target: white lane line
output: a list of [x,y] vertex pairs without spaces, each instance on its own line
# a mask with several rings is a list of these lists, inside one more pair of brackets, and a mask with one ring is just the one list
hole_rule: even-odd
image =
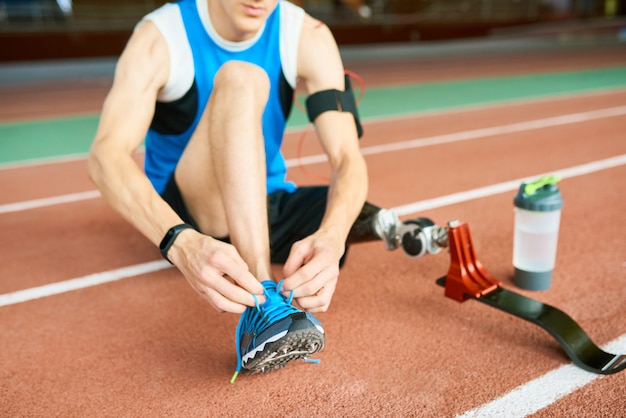
[[0,306],[5,306],[33,300],[93,286],[140,275],[165,269],[171,266],[166,260],[159,260],[126,267],[110,271],[92,274],[87,276],[49,284],[37,287],[0,295]]
[[69,154],[61,156],[36,158],[24,160],[20,160],[16,162],[10,162],[0,163],[0,171],[5,170],[28,168],[41,166],[76,162],[79,161],[85,161],[87,157],[87,154],[76,153],[74,154]]
[[[397,142],[366,147],[361,148],[363,155],[371,155],[417,148],[481,138],[514,133],[589,121],[602,118],[626,115],[626,106],[615,107],[602,109],[534,120],[460,132]],[[327,162],[326,154],[320,154],[294,159],[287,160],[287,167]]]
[[[160,270],[171,265],[163,260],[124,268],[107,272],[99,273],[83,277],[6,294],[0,295],[0,306],[4,306],[27,301],[83,288],[134,276],[148,272]],[[417,202],[393,208],[400,215],[406,215],[475,199],[493,195],[516,189],[524,179],[520,179],[462,192],[427,200]],[[578,176],[616,167],[626,164],[626,154],[556,171],[549,174],[559,174],[563,179]],[[527,179],[536,179],[544,174],[530,175]]]
[[536,179],[542,176],[550,174],[556,175],[564,179],[592,173],[598,171],[617,167],[626,164],[626,154],[621,155],[580,165],[539,174],[483,187],[426,200],[416,202],[400,206],[394,208],[399,215],[404,215],[418,213],[428,210],[471,200],[490,196],[518,189],[521,183]]
[[[626,106],[619,106],[597,110],[535,120],[461,132],[410,140],[375,146],[363,147],[361,152],[365,155],[370,155],[436,145],[525,131],[594,120],[595,119],[626,115]],[[101,195],[96,191],[70,194],[61,196],[0,205],[0,214],[32,209],[96,198]],[[320,163],[327,161],[325,153],[301,158],[289,159],[286,162],[287,167]]]
[[[502,417],[513,418],[520,418],[525,417],[551,405],[561,398],[604,376],[588,372],[572,364],[568,364],[551,371],[514,389],[505,395],[478,408],[468,411],[456,417],[461,418],[498,418]],[[606,351],[612,353],[626,353],[626,333],[602,347]]]
[[607,108],[593,111],[583,112],[516,123],[449,134],[435,136],[428,138],[405,141],[394,143],[367,147],[362,150],[365,155],[372,154],[378,154],[393,151],[399,151],[408,149],[433,145],[439,145],[448,143],[514,133],[590,121],[596,119],[626,115],[626,106],[619,106],[617,107]]
[[0,206],[0,214],[5,213],[18,212],[33,209],[40,208],[62,204],[71,203],[100,197],[100,192],[96,190],[91,190],[93,191],[82,192],[58,196],[48,198],[44,198],[1,205]]

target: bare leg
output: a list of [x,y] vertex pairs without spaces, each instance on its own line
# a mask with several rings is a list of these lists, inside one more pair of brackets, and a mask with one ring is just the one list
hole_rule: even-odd
[[267,216],[266,177],[265,155],[262,131],[262,114],[268,98],[270,85],[266,74],[261,68],[248,63],[233,61],[223,65],[215,77],[213,92],[201,121],[178,165],[175,176],[187,207],[202,231],[210,235],[220,237],[228,235],[252,273],[260,281],[272,278],[269,250],[269,236]]

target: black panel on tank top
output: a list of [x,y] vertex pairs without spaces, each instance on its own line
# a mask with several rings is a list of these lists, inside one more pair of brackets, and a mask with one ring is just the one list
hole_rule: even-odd
[[282,109],[286,120],[288,120],[292,107],[293,103],[294,90],[289,84],[285,77],[283,72],[281,70],[281,75],[279,83],[279,95]]
[[181,98],[171,102],[157,102],[155,106],[155,113],[150,128],[159,133],[164,134],[180,134],[186,131],[194,121],[198,107],[198,93],[195,78],[192,86]]
[[[172,102],[157,102],[155,106],[155,113],[150,128],[155,131],[162,134],[178,134],[182,133],[188,129],[194,121],[198,105],[198,93],[195,79],[193,84],[184,96]],[[279,86],[279,94],[282,110],[286,120],[288,119],[293,105],[293,100],[294,90],[290,85],[281,71]]]

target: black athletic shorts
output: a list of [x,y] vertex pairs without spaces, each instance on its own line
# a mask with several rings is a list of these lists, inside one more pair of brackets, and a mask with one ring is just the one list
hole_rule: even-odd
[[[288,257],[292,244],[312,234],[318,229],[324,215],[327,201],[328,186],[310,186],[308,187],[300,187],[293,192],[279,191],[268,196],[268,216],[270,233],[271,261],[275,263],[284,263]],[[173,175],[169,181],[164,191],[161,195],[185,222],[199,230],[198,226],[190,214],[183,200]],[[229,237],[215,237],[229,243]],[[340,264],[343,264],[343,257]]]

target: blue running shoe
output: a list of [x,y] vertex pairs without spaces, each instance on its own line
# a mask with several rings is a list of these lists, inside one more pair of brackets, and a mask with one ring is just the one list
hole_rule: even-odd
[[324,331],[320,322],[310,313],[304,312],[298,309],[291,304],[292,297],[286,298],[280,294],[280,285],[272,281],[264,281],[266,301],[254,307],[249,307],[241,316],[236,333],[236,339],[238,363],[236,371],[231,380],[232,384],[242,368],[249,374],[264,373],[284,367],[288,362],[298,359],[303,359],[312,362],[318,362],[307,358],[312,354],[321,350],[324,345]]

